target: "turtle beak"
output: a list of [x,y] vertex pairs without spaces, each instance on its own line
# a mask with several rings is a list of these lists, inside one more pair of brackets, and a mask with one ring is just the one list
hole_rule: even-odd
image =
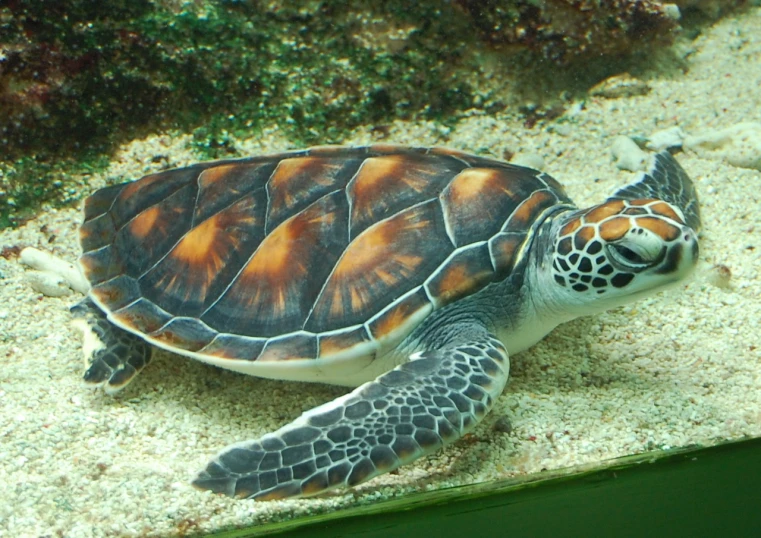
[[668,246],[665,258],[660,268],[655,272],[666,275],[670,274],[674,276],[675,280],[679,280],[687,276],[695,268],[699,255],[699,246],[696,232],[691,227],[683,226],[679,238]]
[[690,242],[689,247],[692,257],[691,256],[692,264],[695,265],[699,257],[699,244],[697,238],[697,233],[691,229],[688,228],[690,235]]
[[689,271],[696,265],[699,255],[699,245],[697,237],[697,233],[692,228],[685,226],[682,230],[681,240],[684,246],[684,259],[682,262],[683,265],[689,265]]

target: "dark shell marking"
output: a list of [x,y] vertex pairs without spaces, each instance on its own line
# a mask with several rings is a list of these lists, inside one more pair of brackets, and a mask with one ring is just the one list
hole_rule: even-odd
[[83,250],[81,264],[93,287],[91,295],[123,327],[161,345],[215,357],[249,360],[309,359],[333,356],[359,346],[378,346],[399,341],[430,312],[509,276],[536,221],[557,204],[571,204],[560,185],[546,174],[506,163],[441,148],[412,148],[378,145],[360,148],[326,147],[232,161],[219,161],[149,175],[137,181],[100,190],[87,199],[80,239]]

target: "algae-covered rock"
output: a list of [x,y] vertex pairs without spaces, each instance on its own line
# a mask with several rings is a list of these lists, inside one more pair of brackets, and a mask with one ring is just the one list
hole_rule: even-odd
[[557,63],[568,63],[575,58],[627,54],[635,47],[664,45],[672,40],[671,31],[677,23],[662,2],[647,0],[586,0],[457,0],[471,17],[483,40],[496,47],[526,47]]
[[627,73],[621,73],[607,78],[594,86],[588,92],[590,96],[611,99],[639,96],[648,94],[651,90],[650,86],[644,81],[638,79]]
[[748,0],[670,0],[675,4],[683,11],[694,10],[710,18],[717,18],[722,15],[735,8],[748,4]]
[[446,39],[446,35],[467,36],[464,26],[434,2],[406,5],[402,2],[237,2],[149,2],[145,0],[117,0],[108,4],[95,0],[63,0],[56,2],[19,0],[1,8],[2,46],[0,101],[2,140],[8,147],[19,151],[86,146],[108,147],[117,132],[122,138],[141,134],[146,127],[206,128],[198,135],[199,143],[225,145],[219,132],[274,123],[292,132],[294,138],[310,142],[367,122],[407,116],[420,110],[433,117],[471,107],[471,88],[466,76],[455,75],[467,38]]
[[[423,118],[452,123],[466,110],[499,111],[515,104],[516,89],[530,83],[532,95],[558,95],[567,88],[537,91],[542,79],[553,79],[553,75],[534,76],[530,70],[547,70],[547,64],[575,62],[573,81],[585,81],[585,68],[613,74],[595,65],[614,55],[618,68],[625,68],[626,56],[646,45],[659,45],[670,40],[676,21],[660,3],[650,0],[457,0],[452,2],[391,0],[303,1],[230,0],[187,2],[172,0],[59,0],[55,2],[17,0],[0,5],[0,192],[0,227],[18,222],[20,211],[46,200],[63,205],[80,196],[87,174],[102,164],[115,144],[156,132],[190,133],[203,157],[237,156],[234,140],[275,127],[295,145],[340,142],[352,128],[362,125],[383,125],[397,119]],[[518,68],[507,68],[516,51],[526,56]]]
[[346,132],[358,125],[420,115],[437,119],[471,108],[473,99],[472,73],[460,69],[465,39],[442,39],[443,34],[468,35],[433,2],[409,5],[405,3],[260,1],[181,2],[136,0],[62,0],[55,2],[20,0],[0,6],[0,142],[4,148],[0,170],[0,226],[16,222],[19,210],[43,199],[65,204],[77,188],[67,173],[47,173],[69,160],[79,174],[78,163],[109,152],[117,143],[154,132],[171,129],[193,133],[196,147],[208,157],[236,155],[230,141],[238,133],[252,134],[265,127],[276,126],[298,145],[340,141]]

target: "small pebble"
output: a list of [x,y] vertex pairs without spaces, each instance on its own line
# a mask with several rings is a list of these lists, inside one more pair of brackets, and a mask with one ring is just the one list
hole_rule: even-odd
[[512,433],[513,429],[512,424],[510,420],[507,416],[501,416],[494,422],[493,429],[498,432],[508,434]]
[[588,93],[592,96],[613,99],[645,95],[651,91],[650,85],[632,76],[628,73],[622,73],[607,78],[591,88]]
[[671,3],[662,4],[662,8],[665,15],[673,20],[681,20],[681,13],[678,5]]
[[658,152],[670,148],[680,147],[683,145],[685,134],[680,127],[676,126],[670,128],[654,132],[647,140],[646,145],[647,149]]
[[513,158],[509,161],[513,164],[530,168],[537,170],[541,170],[544,169],[545,165],[544,159],[539,155],[534,153],[527,153],[519,152],[513,156]]
[[72,290],[68,282],[61,276],[55,273],[48,271],[41,271],[31,270],[26,272],[25,277],[29,285],[32,289],[49,297],[61,297],[70,295]]
[[709,283],[721,289],[727,289],[731,286],[732,273],[729,267],[723,264],[716,264],[707,272],[707,279]]
[[574,118],[580,116],[584,110],[585,104],[583,101],[577,101],[572,103],[565,112],[564,116],[567,118]]
[[31,247],[27,247],[22,250],[19,258],[20,262],[38,271],[51,273],[60,276],[62,280],[67,286],[76,291],[86,294],[89,290],[89,284],[77,267],[73,264],[60,259],[46,252]]

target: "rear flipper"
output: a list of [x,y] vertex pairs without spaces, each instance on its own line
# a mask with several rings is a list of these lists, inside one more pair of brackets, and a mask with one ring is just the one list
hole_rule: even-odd
[[698,197],[694,185],[688,175],[671,154],[666,151],[655,154],[653,162],[649,170],[643,173],[632,183],[616,191],[610,199],[623,199],[628,200],[654,198],[665,201],[679,208],[685,217],[685,223],[696,232],[700,230],[701,222]]
[[305,413],[294,422],[257,440],[240,443],[228,447],[197,476],[193,483],[196,487],[240,498],[271,500],[320,494],[334,487],[353,486],[412,461],[458,439],[473,428],[482,419],[504,387],[508,376],[507,352],[499,341],[482,330],[476,338],[465,339],[444,348],[426,352],[342,397]]
[[83,330],[84,336],[83,348],[87,369],[84,375],[85,382],[96,385],[102,385],[106,393],[113,394],[121,390],[151,361],[151,346],[139,337],[121,329],[109,322],[106,316],[88,297],[81,302],[71,308],[71,312],[75,318],[75,322]]

